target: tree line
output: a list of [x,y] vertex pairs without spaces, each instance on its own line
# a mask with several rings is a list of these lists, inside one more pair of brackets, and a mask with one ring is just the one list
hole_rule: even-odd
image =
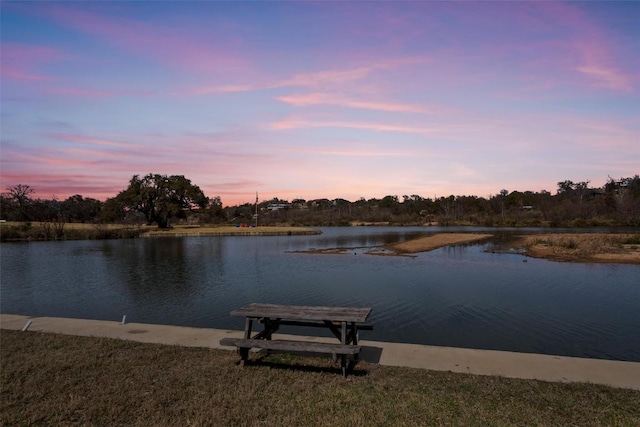
[[[323,199],[309,201],[297,199],[289,203],[285,200],[275,199],[259,205],[259,220],[264,225],[282,223],[323,226],[369,224],[382,223],[392,225],[443,225],[564,227],[615,226],[640,226],[640,176],[616,179],[609,178],[603,187],[591,187],[589,181],[575,182],[569,180],[558,182],[557,192],[553,195],[548,191],[509,191],[505,189],[487,198],[475,196],[453,196],[434,198],[425,198],[419,195],[389,195],[379,199],[363,199],[353,202],[342,199],[329,200]],[[244,205],[227,209],[230,216],[248,221],[251,216],[253,205]]]
[[436,225],[521,226],[640,226],[640,176],[616,179],[610,177],[602,187],[591,187],[589,181],[575,182],[568,180],[559,182],[555,195],[547,191],[512,191],[504,190],[487,198],[476,196],[453,196],[434,198],[425,198],[419,195],[389,195],[382,198],[360,199],[353,202],[343,199],[285,200],[276,198],[255,204],[248,203],[223,208],[220,197],[207,197],[200,188],[182,175],[149,174],[144,176],[134,175],[125,189],[103,202],[92,198],[75,195],[61,201],[54,198],[47,200],[32,198],[36,189],[24,184],[10,186],[0,197],[0,218],[9,221],[63,223],[75,222],[98,224],[112,223],[156,225],[162,229],[178,224],[234,224],[330,226],[383,223],[393,225]]

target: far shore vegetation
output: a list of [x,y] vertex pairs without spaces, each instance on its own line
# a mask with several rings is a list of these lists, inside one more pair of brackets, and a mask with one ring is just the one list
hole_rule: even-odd
[[305,358],[289,354],[262,356],[246,367],[237,366],[237,355],[233,351],[151,344],[112,339],[2,330],[0,336],[0,425],[40,425],[221,426],[420,426],[427,425],[494,426],[527,425],[550,426],[637,426],[640,419],[640,391],[590,384],[548,382],[384,366],[359,362],[350,376],[342,379],[330,358]]
[[[300,226],[304,227],[366,225],[417,226],[427,225],[450,226],[521,227],[640,227],[640,176],[615,179],[610,177],[602,186],[593,186],[589,181],[575,182],[568,180],[558,182],[555,194],[547,190],[533,191],[509,191],[505,189],[487,197],[468,195],[455,195],[427,198],[417,195],[388,195],[382,198],[360,199],[353,201],[342,199],[287,200],[278,198],[251,202],[235,206],[224,206],[219,196],[210,197],[183,175],[148,174],[144,176],[134,175],[125,189],[104,201],[84,197],[78,194],[61,201],[55,198],[48,200],[34,198],[35,189],[26,184],[10,185],[0,196],[0,220],[23,223],[21,232],[26,232],[31,224],[45,224],[42,239],[76,238],[65,233],[64,224],[75,223],[92,224],[97,231],[92,234],[123,237],[142,232],[141,225],[166,229],[178,226]],[[101,224],[121,224],[117,232]]]
[[[149,174],[142,177],[134,175],[126,189],[104,202],[76,195],[62,201],[33,199],[35,190],[28,185],[11,185],[0,197],[0,241],[24,241],[133,238],[143,236],[246,234],[309,234],[314,232],[309,227],[334,226],[465,226],[508,227],[631,228],[640,227],[640,176],[608,180],[602,187],[592,187],[589,182],[561,181],[554,195],[547,191],[502,191],[487,198],[474,196],[451,196],[430,199],[418,195],[404,196],[390,195],[380,199],[361,199],[353,202],[342,199],[284,200],[276,198],[237,206],[223,207],[220,197],[207,197],[200,188],[182,175],[172,176]],[[584,248],[599,242],[581,243],[579,238],[541,241],[539,235],[537,240],[521,240],[518,244],[530,255],[569,261],[604,262],[639,262],[636,255],[624,256],[620,254],[638,252],[636,243],[609,244],[610,238],[599,240],[603,244],[598,250]],[[387,249],[397,253],[408,253],[430,249],[419,247],[421,243],[411,242]]]

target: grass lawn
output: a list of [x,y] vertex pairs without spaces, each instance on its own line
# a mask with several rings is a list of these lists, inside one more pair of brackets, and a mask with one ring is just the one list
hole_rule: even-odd
[[223,426],[248,425],[273,426],[416,426],[429,425],[498,426],[507,425],[600,426],[605,425],[640,426],[640,392],[586,384],[565,384],[389,367],[359,363],[351,376],[342,379],[330,358],[301,358],[290,355],[253,356],[255,362],[244,368],[235,365],[239,357],[231,351],[137,343],[129,341],[2,330],[0,351],[1,359],[0,379],[1,391],[0,422],[4,425],[71,425],[182,426],[216,425]]

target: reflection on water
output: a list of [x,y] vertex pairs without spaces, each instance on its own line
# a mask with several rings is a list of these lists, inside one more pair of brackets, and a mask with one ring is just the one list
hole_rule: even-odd
[[2,244],[0,264],[2,284],[1,312],[7,313],[119,320],[125,313],[130,321],[203,327],[242,329],[242,319],[229,317],[230,310],[252,302],[292,304],[371,306],[374,331],[362,333],[366,339],[640,361],[640,284],[640,266],[605,264],[586,265],[551,262],[505,251],[507,242],[523,230],[469,229],[449,229],[445,231],[475,231],[496,233],[494,240],[453,246],[419,254],[415,258],[370,256],[357,249],[338,255],[296,253],[313,249],[375,247],[432,234],[438,228],[351,228],[323,228],[323,234],[314,236],[228,237],[52,242]]

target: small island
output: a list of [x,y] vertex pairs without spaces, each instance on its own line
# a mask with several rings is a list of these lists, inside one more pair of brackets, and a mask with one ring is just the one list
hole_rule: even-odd
[[403,254],[407,253],[411,254],[433,250],[442,247],[452,245],[472,242],[487,239],[494,236],[491,234],[460,233],[439,233],[432,235],[418,238],[394,244],[388,246],[389,249],[399,254]]
[[590,233],[569,233],[565,234],[558,233],[554,234],[542,234],[524,235],[513,245],[517,248],[524,249],[524,253],[528,256],[566,262],[613,263],[640,264],[640,234],[612,234]]

